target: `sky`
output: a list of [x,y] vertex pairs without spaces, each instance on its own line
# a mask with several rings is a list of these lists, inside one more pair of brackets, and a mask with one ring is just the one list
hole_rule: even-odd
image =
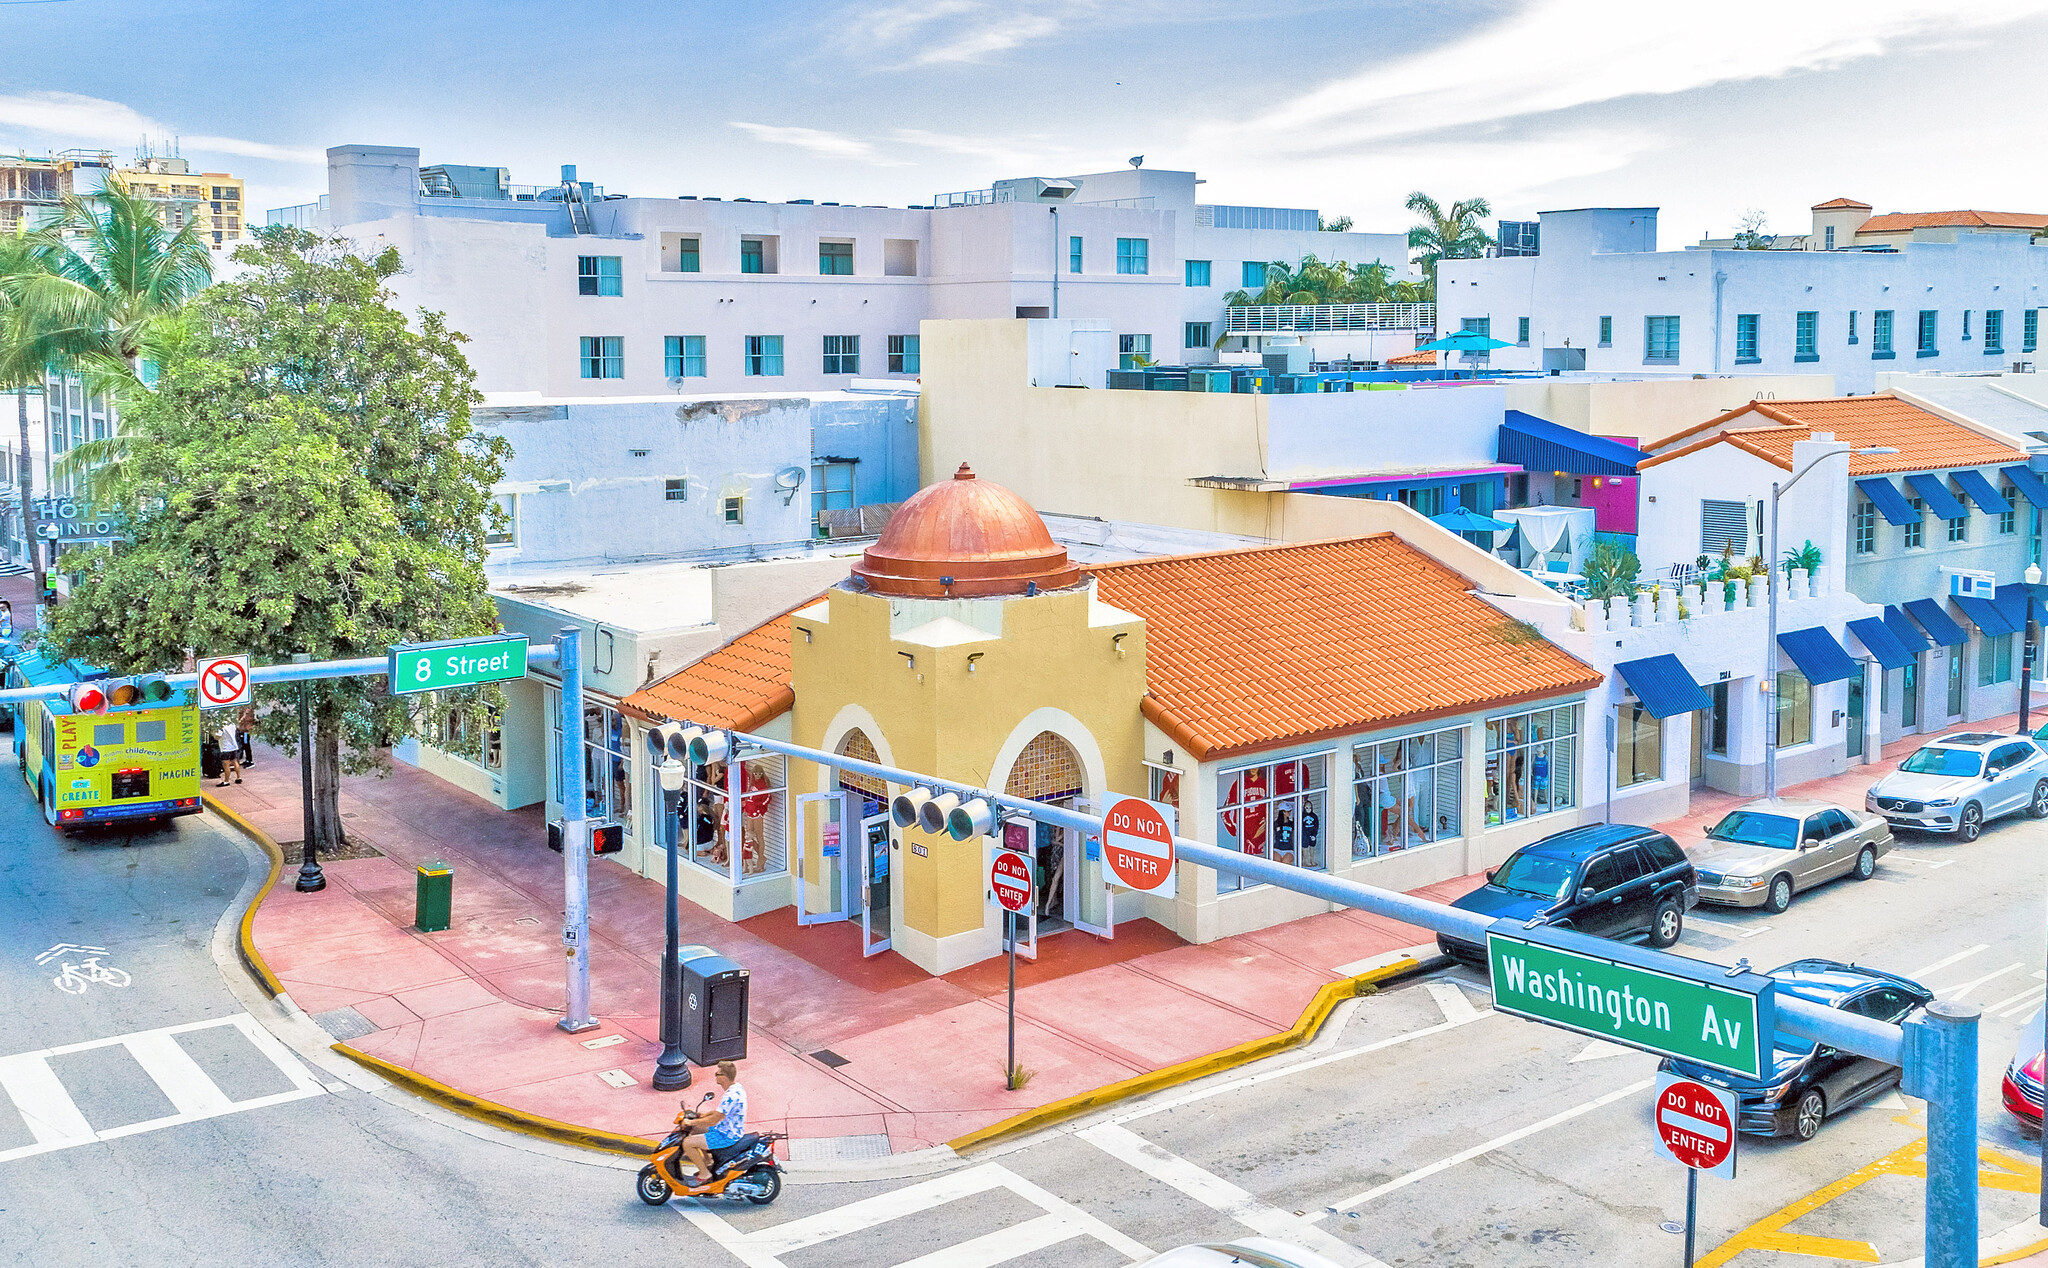
[[613,193],[911,205],[1008,177],[1108,171],[1141,154],[1147,166],[1200,173],[1203,201],[1316,208],[1372,231],[1405,230],[1410,190],[1449,201],[1483,196],[1501,218],[1585,205],[1658,206],[1664,248],[1726,234],[1752,209],[1775,231],[1804,232],[1811,204],[1846,195],[1891,210],[2048,210],[2039,98],[2048,52],[2048,0],[1714,0],[1348,0],[862,0],[774,3],[313,0],[0,0],[0,47],[34,52],[0,59],[0,152],[108,148],[127,161],[145,135],[160,150],[173,138],[194,169],[243,175],[252,210],[311,201],[325,190],[324,148],[343,143],[417,146],[424,161],[510,167],[515,184],[554,184],[564,162]]

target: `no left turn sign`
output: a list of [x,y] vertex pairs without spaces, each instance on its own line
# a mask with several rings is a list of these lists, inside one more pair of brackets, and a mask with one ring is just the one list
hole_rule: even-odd
[[202,707],[229,707],[247,703],[251,699],[252,688],[247,655],[205,657],[198,661],[198,691]]

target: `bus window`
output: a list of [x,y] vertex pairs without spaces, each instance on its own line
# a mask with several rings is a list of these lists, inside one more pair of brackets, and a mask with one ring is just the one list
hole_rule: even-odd
[[124,723],[118,721],[109,723],[94,723],[92,730],[93,738],[92,742],[95,747],[102,747],[118,745],[125,743],[126,727]]
[[167,736],[167,721],[163,719],[137,721],[135,728],[135,743],[154,743],[166,741]]

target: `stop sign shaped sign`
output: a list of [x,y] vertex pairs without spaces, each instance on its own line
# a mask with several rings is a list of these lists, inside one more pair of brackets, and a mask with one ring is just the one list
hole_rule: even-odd
[[1667,1074],[1659,1080],[1654,1116],[1658,1137],[1670,1155],[1683,1165],[1733,1178],[1737,1133],[1734,1094],[1726,1090]]
[[1104,860],[1113,880],[1124,886],[1170,898],[1175,895],[1175,851],[1172,831],[1161,807],[1141,798],[1124,796],[1111,803],[1103,817],[1102,847]]
[[1008,851],[996,851],[990,869],[990,886],[999,904],[1009,912],[1020,912],[1032,901],[1033,887],[1030,865],[1024,856]]

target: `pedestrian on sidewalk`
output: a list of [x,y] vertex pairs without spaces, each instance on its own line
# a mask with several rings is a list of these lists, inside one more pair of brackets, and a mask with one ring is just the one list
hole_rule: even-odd
[[253,732],[257,722],[255,709],[252,704],[244,707],[237,719],[237,730],[239,742],[239,765],[244,768],[253,766]]
[[234,715],[226,714],[216,736],[220,752],[221,776],[217,787],[226,787],[232,774],[232,783],[242,783],[240,751],[240,732]]
[[743,1133],[747,1108],[747,1094],[738,1081],[736,1063],[730,1060],[717,1062],[715,1081],[724,1092],[714,1109],[704,1114],[686,1114],[686,1126],[692,1129],[683,1144],[684,1152],[697,1172],[697,1184],[708,1183],[714,1173],[710,1150],[726,1148],[737,1142]]

